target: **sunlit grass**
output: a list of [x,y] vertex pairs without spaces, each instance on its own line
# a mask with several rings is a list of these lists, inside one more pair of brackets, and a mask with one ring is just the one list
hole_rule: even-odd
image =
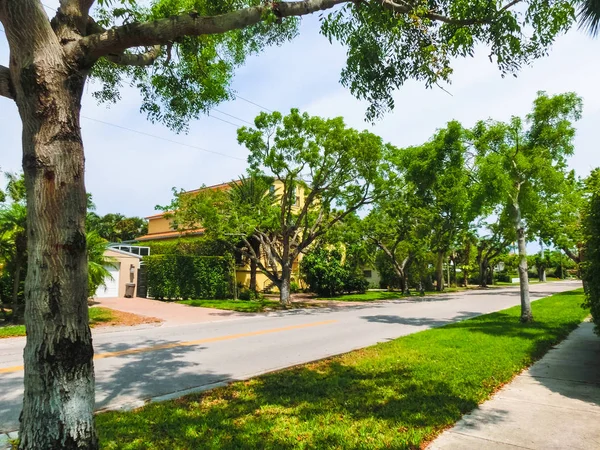
[[410,335],[385,343],[325,360],[266,375],[200,394],[190,395],[174,401],[151,404],[136,411],[103,413],[96,417],[103,449],[270,449],[417,449],[474,408],[571,332],[589,313],[581,308],[583,297],[581,289],[532,302],[534,323],[520,324],[518,307]]

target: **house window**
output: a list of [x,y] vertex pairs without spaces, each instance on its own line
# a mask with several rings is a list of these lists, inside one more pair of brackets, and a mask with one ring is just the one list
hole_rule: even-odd
[[272,185],[270,186],[269,187],[269,192],[272,196],[275,192],[275,187],[276,186]]
[[364,277],[367,278],[371,278],[372,276],[372,271],[370,270],[364,270],[363,273]]

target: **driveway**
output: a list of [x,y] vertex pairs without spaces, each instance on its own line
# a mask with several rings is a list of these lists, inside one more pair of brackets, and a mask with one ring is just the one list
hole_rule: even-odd
[[142,298],[99,298],[93,300],[96,305],[120,311],[146,316],[158,318],[162,320],[166,326],[173,326],[211,322],[251,317],[255,314],[220,310],[209,308],[196,307],[175,303]]
[[[518,287],[499,288],[417,298],[363,304],[340,309],[317,308],[313,309],[281,311],[251,316],[236,314],[238,320],[220,320],[219,311],[211,310],[213,320],[202,323],[178,323],[173,321],[160,327],[104,333],[94,333],[95,363],[97,387],[96,399],[98,408],[126,408],[139,406],[149,399],[209,388],[218,383],[239,379],[357,349],[419,331],[520,304]],[[22,399],[22,353],[25,339],[5,339],[0,342],[0,433],[17,429]],[[532,299],[581,287],[581,282],[557,282],[531,286]],[[148,311],[149,315],[161,317],[157,311]],[[187,312],[195,309],[177,305]]]

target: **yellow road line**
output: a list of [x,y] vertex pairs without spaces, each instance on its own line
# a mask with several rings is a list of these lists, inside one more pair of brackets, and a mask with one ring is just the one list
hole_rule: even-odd
[[[323,321],[277,328],[215,337],[189,341],[171,343],[112,352],[101,353],[94,356],[94,360],[143,353],[160,350],[199,345],[203,344],[231,340],[248,337],[276,333],[286,331],[306,328],[330,324],[337,322],[337,320]],[[17,372],[23,370],[23,366],[12,366],[14,367],[0,368],[0,374]]]

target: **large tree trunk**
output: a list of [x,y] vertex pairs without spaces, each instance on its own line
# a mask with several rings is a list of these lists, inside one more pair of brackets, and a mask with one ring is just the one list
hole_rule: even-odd
[[94,399],[93,346],[88,322],[86,238],[85,233],[86,196],[84,184],[84,158],[79,119],[81,96],[85,81],[85,73],[78,68],[78,61],[68,61],[57,37],[50,26],[39,2],[26,1],[7,1],[8,10],[0,11],[4,21],[10,25],[9,42],[11,49],[11,75],[14,85],[15,97],[22,123],[23,165],[27,194],[27,218],[28,265],[25,287],[25,323],[27,330],[27,341],[24,353],[24,396],[20,430],[20,449],[96,449],[98,445],[93,419]]
[[521,315],[520,322],[531,322],[533,319],[529,294],[528,270],[525,231],[521,219],[520,207],[517,204],[513,205],[515,212],[515,217],[514,221],[517,234],[517,240],[519,256],[519,263],[518,268],[520,283]]
[[438,251],[436,263],[436,290],[439,292],[443,291],[444,287],[444,281],[443,264],[445,255],[443,251]]

